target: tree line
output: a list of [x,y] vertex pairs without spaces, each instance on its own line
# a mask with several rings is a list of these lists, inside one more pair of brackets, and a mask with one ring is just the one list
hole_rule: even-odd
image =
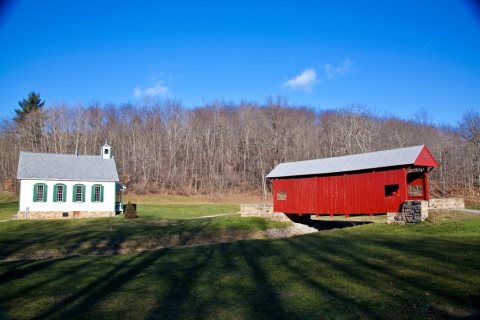
[[216,102],[188,109],[176,100],[146,101],[140,105],[129,104],[76,106],[60,105],[44,107],[40,99],[33,102],[37,107],[22,107],[22,103],[28,104],[28,99],[21,102],[15,119],[3,119],[0,128],[0,180],[2,188],[13,191],[17,188],[16,175],[19,151],[33,151],[55,153],[99,154],[101,145],[106,141],[111,145],[121,180],[132,191],[140,193],[149,192],[174,192],[180,194],[219,194],[252,192],[268,194],[270,187],[264,176],[280,162],[323,158],[423,144],[428,146],[441,166],[431,174],[432,191],[437,197],[456,194],[475,195],[480,194],[480,114],[474,111],[466,113],[457,126],[438,126],[428,121],[428,115],[420,113],[412,120],[376,115],[363,106],[351,105],[339,110],[318,111],[308,107],[294,105],[279,97],[269,99],[264,103],[248,102],[234,103]]

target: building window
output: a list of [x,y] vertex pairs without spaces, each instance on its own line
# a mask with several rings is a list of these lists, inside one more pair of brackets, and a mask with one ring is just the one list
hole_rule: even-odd
[[45,189],[45,185],[43,184],[37,184],[36,187],[36,202],[44,202]]
[[394,196],[398,195],[399,187],[399,185],[397,184],[393,184],[391,185],[385,185],[385,190],[384,188],[385,196]]
[[278,192],[277,193],[277,200],[285,200],[287,199],[287,195],[285,191],[280,191]]
[[98,185],[92,185],[92,196],[91,198],[92,202],[103,202],[103,191],[104,187],[101,185],[96,184]]
[[[106,154],[108,154],[108,150],[106,147],[104,150],[104,154],[108,155]],[[97,148],[97,150],[98,150],[98,149]]]
[[100,198],[101,190],[100,186],[95,186],[94,191],[94,202],[100,202]]
[[82,185],[75,185],[74,188],[74,193],[73,198],[75,202],[84,202],[84,186]]
[[62,216],[63,214],[63,217],[68,217],[69,216],[68,212],[63,212]]
[[54,185],[53,197],[53,201],[56,202],[66,202],[66,186],[63,184],[58,184]]
[[62,185],[57,185],[56,200],[58,202],[64,202],[64,186]]
[[412,197],[419,197],[423,196],[423,186],[421,185],[411,185],[413,186],[408,186],[408,195]]

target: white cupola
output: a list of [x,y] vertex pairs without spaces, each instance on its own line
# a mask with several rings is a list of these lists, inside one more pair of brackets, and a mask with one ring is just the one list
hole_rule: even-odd
[[105,142],[101,149],[102,158],[105,159],[110,159],[112,157],[111,150],[111,146],[109,145]]

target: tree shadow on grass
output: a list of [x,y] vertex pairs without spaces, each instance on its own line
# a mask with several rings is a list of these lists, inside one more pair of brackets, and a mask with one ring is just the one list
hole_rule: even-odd
[[[188,242],[191,236],[199,233],[203,229],[208,226],[208,222],[194,224],[182,222],[165,225],[152,224],[126,223],[114,226],[113,231],[108,229],[108,220],[100,219],[93,222],[87,221],[76,222],[64,221],[16,221],[9,224],[0,238],[0,260],[7,259],[35,259],[83,254],[99,255],[106,254],[116,255],[123,253],[128,241],[141,247],[141,241],[145,239],[156,239],[161,241],[155,246],[160,246],[165,237],[158,239],[157,234],[179,234],[182,242]],[[79,223],[78,227],[71,223]]]
[[175,271],[168,268],[159,268],[164,272],[168,274],[168,290],[162,296],[161,300],[156,299],[156,306],[149,311],[148,319],[181,318],[183,314],[189,310],[196,314],[203,315],[202,311],[197,309],[200,305],[190,302],[196,300],[192,292],[194,289],[206,268],[208,268],[213,252],[212,247],[203,247],[198,250],[198,254],[190,258],[188,264],[176,266]]
[[[341,277],[365,288],[371,287],[383,296],[388,298],[387,302],[390,307],[399,308],[406,304],[424,316],[433,315],[437,317],[452,317],[445,310],[436,307],[432,300],[442,300],[450,306],[457,306],[464,310],[471,308],[478,308],[478,292],[468,295],[464,292],[452,290],[467,281],[480,283],[479,278],[475,279],[476,267],[470,268],[470,274],[455,275],[450,271],[457,269],[458,260],[452,257],[452,252],[442,253],[443,249],[452,246],[452,242],[439,239],[430,239],[419,244],[418,241],[406,239],[389,240],[387,244],[374,240],[377,248],[373,248],[370,240],[366,239],[357,243],[353,242],[347,246],[330,241],[320,247],[313,237],[306,237],[301,241],[292,238],[287,241],[295,250],[305,252],[320,263],[328,263],[331,268],[341,273]],[[463,242],[459,240],[455,244],[463,247],[464,251],[472,253],[478,251],[478,246]],[[301,265],[293,266],[286,261],[290,269],[298,271]],[[388,254],[381,252],[380,247],[395,251]],[[369,303],[363,306],[366,310],[373,306]],[[315,282],[315,278],[311,277],[310,281]],[[372,287],[375,283],[380,285]],[[392,288],[393,282],[396,287]],[[375,256],[371,256],[374,251]]]
[[[21,261],[9,262],[3,263],[5,268],[6,268],[8,272],[0,273],[0,284],[4,285],[23,279],[27,276],[44,271],[49,268],[53,267],[57,264],[64,262],[73,258],[71,257],[63,257],[63,258],[43,260],[31,261]],[[26,286],[22,289],[18,289],[12,292],[11,296],[7,295],[2,295],[2,299],[7,299],[17,297],[22,295],[27,291],[31,291],[36,289],[50,282],[51,278],[47,278],[42,281],[40,281],[32,285]],[[82,267],[81,265],[78,267]]]
[[49,318],[64,319],[74,317],[80,315],[86,310],[93,307],[102,300],[105,296],[118,289],[128,282],[132,280],[135,276],[147,268],[156,260],[166,254],[168,251],[167,249],[149,253],[141,253],[121,263],[112,271],[104,275],[95,281],[90,283],[79,291],[67,297],[41,314],[32,319],[42,319]]
[[[121,313],[124,309],[135,318],[165,319],[170,318],[236,318],[255,319],[350,318],[443,318],[455,315],[441,309],[442,304],[458,306],[464,309],[478,306],[480,279],[476,271],[480,263],[477,255],[480,244],[475,238],[471,243],[462,238],[441,239],[432,237],[414,238],[384,235],[372,237],[368,234],[339,233],[317,234],[272,241],[240,241],[235,243],[180,249],[151,251],[120,257],[89,257],[48,260],[37,263],[27,262],[7,262],[7,271],[0,274],[0,280],[14,281],[36,274],[36,282],[21,288],[26,295],[30,287],[34,295],[45,284],[59,275],[66,278],[57,284],[67,287],[51,300],[47,308],[36,313],[34,318],[113,318],[127,315]],[[69,284],[72,279],[90,275],[81,285]],[[8,295],[9,305],[16,299]],[[452,274],[449,270],[461,271]]]

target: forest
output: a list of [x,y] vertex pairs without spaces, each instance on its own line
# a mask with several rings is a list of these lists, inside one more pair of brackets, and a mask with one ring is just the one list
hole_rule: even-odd
[[188,109],[176,100],[146,100],[139,105],[127,104],[94,104],[86,106],[56,105],[42,106],[17,115],[16,119],[3,119],[0,128],[0,183],[3,190],[16,191],[18,187],[16,177],[19,151],[30,151],[75,154],[100,154],[100,148],[106,141],[111,145],[121,180],[131,192],[141,193],[210,194],[253,193],[267,195],[271,186],[264,176],[280,162],[330,157],[423,144],[427,145],[440,164],[431,174],[432,192],[434,196],[450,196],[455,195],[476,196],[480,195],[480,114],[475,111],[466,112],[456,126],[440,126],[433,123],[426,112],[419,112],[414,118],[407,120],[390,115],[378,115],[362,105],[349,105],[342,109],[322,110],[291,104],[283,97],[268,98],[264,103],[251,102],[229,103],[219,101]]

